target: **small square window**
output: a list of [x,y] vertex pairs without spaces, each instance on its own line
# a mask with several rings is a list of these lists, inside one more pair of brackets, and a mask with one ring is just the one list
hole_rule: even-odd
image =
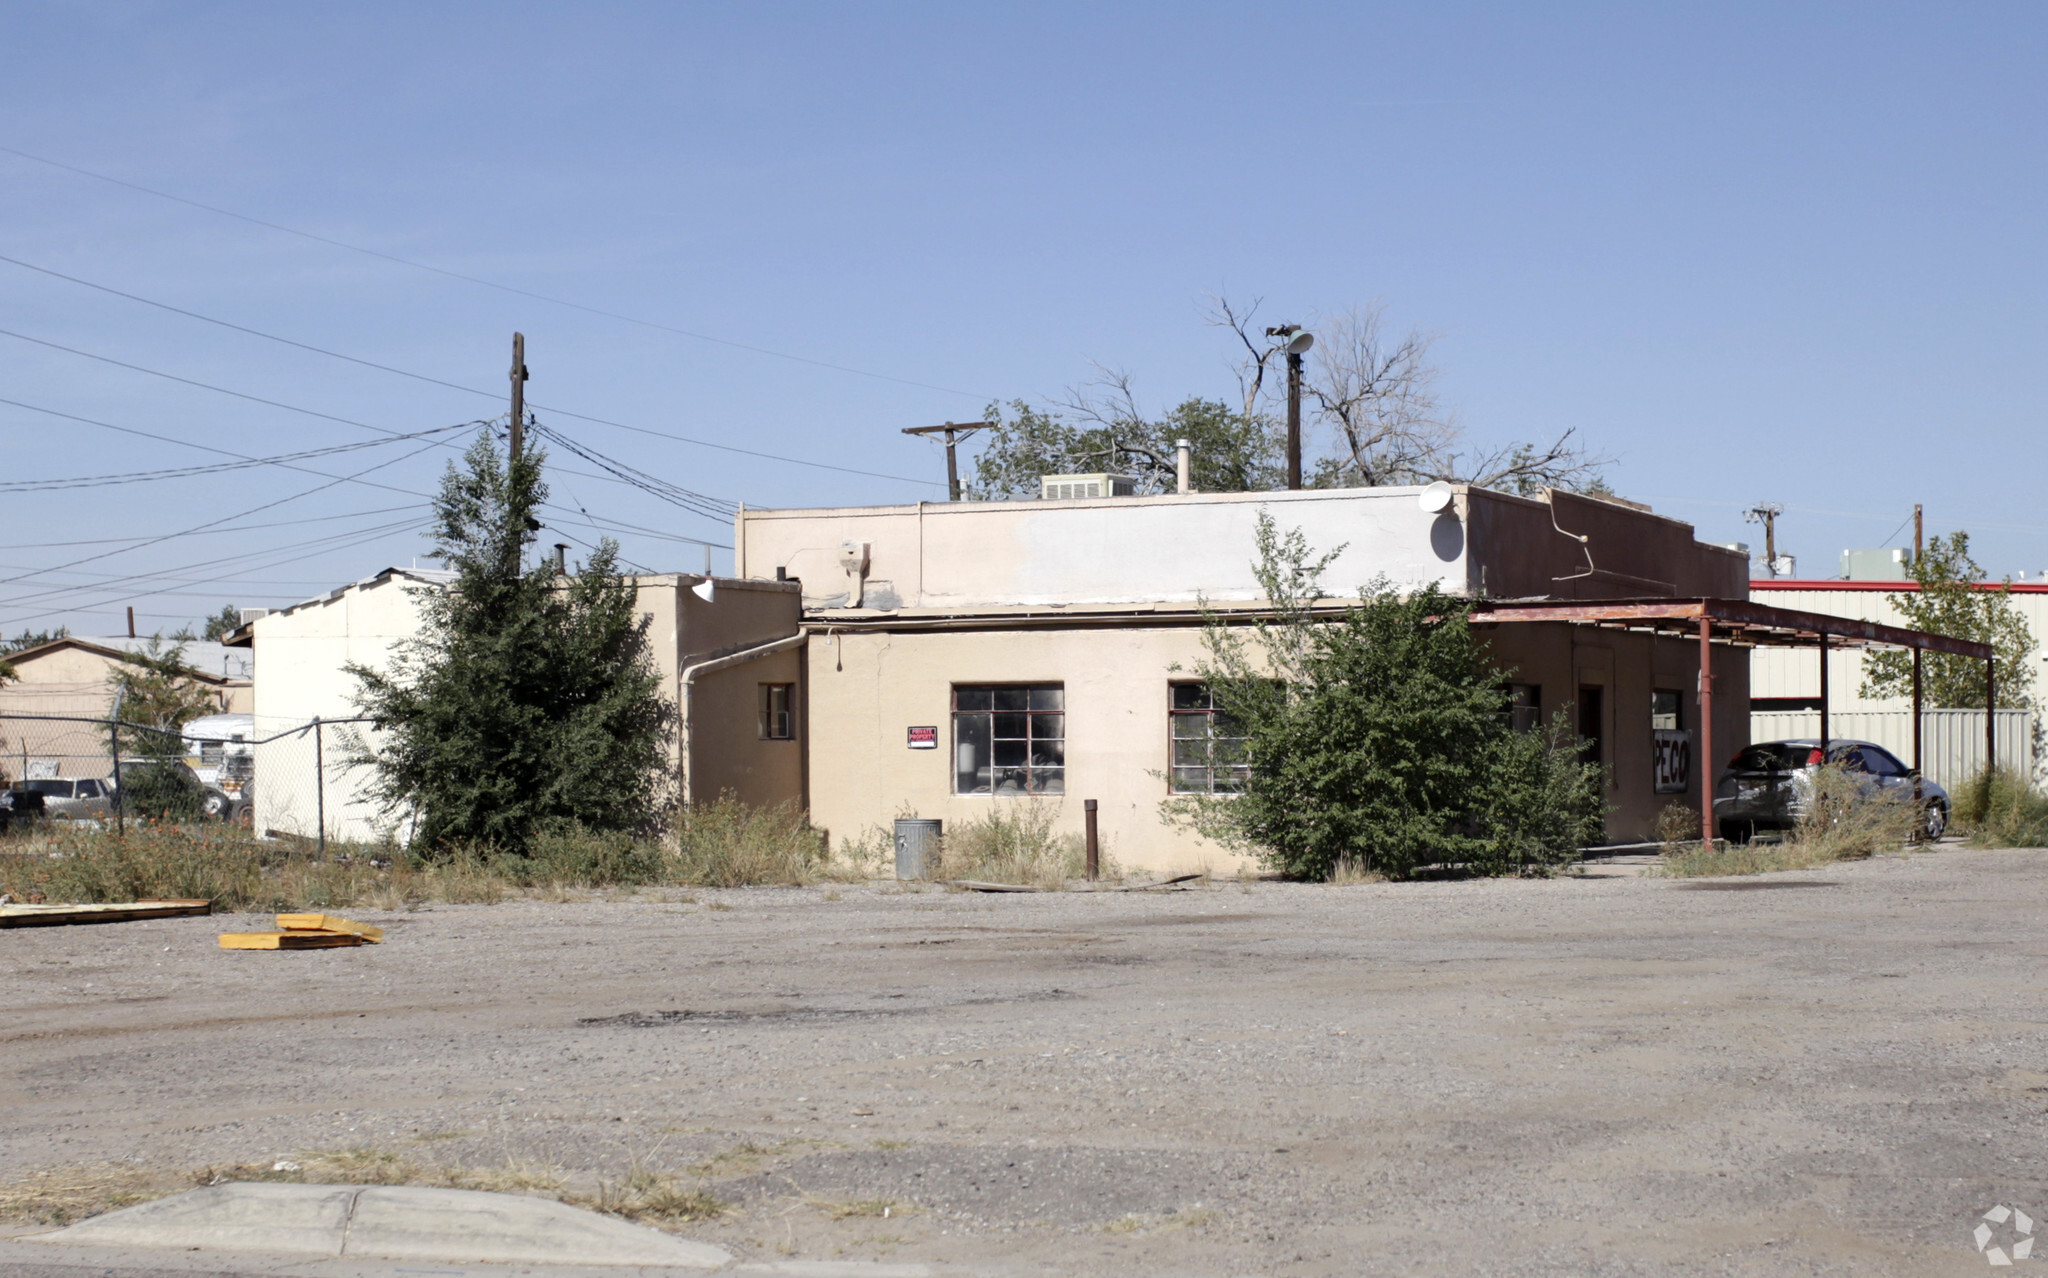
[[1681,693],[1671,690],[1655,690],[1652,694],[1652,704],[1651,725],[1653,729],[1679,730],[1683,727],[1681,710],[1682,702]]
[[765,740],[794,740],[794,685],[786,683],[759,684],[759,736]]

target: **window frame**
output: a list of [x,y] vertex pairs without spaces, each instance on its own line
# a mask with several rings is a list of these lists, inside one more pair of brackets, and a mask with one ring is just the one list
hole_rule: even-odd
[[[1683,731],[1686,727],[1684,710],[1685,696],[1681,690],[1652,687],[1650,703],[1650,725],[1653,730]],[[1664,716],[1658,709],[1659,698],[1670,698],[1671,709],[1668,724],[1659,722]]]
[[[796,737],[796,685],[792,682],[759,682],[757,686],[757,727],[760,741],[794,741]],[[783,721],[780,726],[785,730],[779,733],[774,730],[776,725],[770,717],[779,713]],[[774,709],[774,695],[778,692],[782,693],[783,707],[778,711]]]
[[[1242,793],[1250,772],[1249,761],[1217,763],[1215,743],[1227,741],[1242,743],[1248,739],[1243,736],[1219,736],[1215,730],[1218,723],[1228,718],[1227,712],[1216,706],[1213,692],[1203,680],[1169,680],[1167,687],[1167,760],[1166,777],[1168,793],[1172,795],[1233,795]],[[1182,764],[1177,756],[1181,741],[1201,741],[1207,743],[1206,762],[1199,764]],[[1200,689],[1206,705],[1183,707],[1176,704],[1177,694],[1183,689]],[[1204,719],[1208,731],[1199,736],[1183,736],[1175,730],[1180,722]],[[1184,788],[1181,777],[1182,772],[1198,770],[1205,775],[1205,788]],[[1217,788],[1217,774],[1219,770],[1235,773],[1236,788]]]
[[[1511,682],[1502,686],[1509,700],[1506,709],[1510,728],[1515,731],[1532,732],[1540,730],[1544,722],[1542,711],[1542,685],[1537,683]],[[1526,702],[1522,700],[1520,694],[1526,691],[1529,695]]]
[[[1065,686],[1063,681],[960,683],[949,685],[949,723],[951,747],[951,794],[960,797],[1020,798],[1064,797],[1067,766]],[[976,778],[986,775],[986,783],[962,788],[962,745],[982,752],[974,768]],[[1021,762],[998,763],[999,745],[1021,745]],[[984,693],[988,707],[962,707],[963,693],[974,699]],[[1017,728],[1021,716],[1023,734],[996,735],[998,726]],[[1023,705],[998,706],[999,701],[1012,700],[1021,692]],[[1048,720],[1057,720],[1057,732],[1040,732]],[[1055,761],[1041,761],[1041,746],[1048,747]],[[962,735],[963,721],[978,729]],[[999,718],[1012,721],[999,726]],[[1016,788],[1002,788],[1014,782]]]

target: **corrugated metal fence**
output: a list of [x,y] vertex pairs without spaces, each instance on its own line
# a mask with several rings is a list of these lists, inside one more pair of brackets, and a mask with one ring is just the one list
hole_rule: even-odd
[[[1985,755],[1985,712],[1970,710],[1924,710],[1922,752],[1923,774],[1952,791],[1983,768]],[[1830,738],[1866,740],[1882,746],[1910,765],[1912,758],[1912,716],[1909,710],[1829,713]],[[2000,710],[1995,723],[1999,766],[2032,777],[2037,766],[2032,712],[2020,710]],[[1818,737],[1820,715],[1813,711],[1754,712],[1751,716],[1751,741],[1766,741]]]

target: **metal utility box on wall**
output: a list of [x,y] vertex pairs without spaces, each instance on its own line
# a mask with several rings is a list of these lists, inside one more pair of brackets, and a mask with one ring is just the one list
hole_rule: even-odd
[[1087,474],[1049,475],[1041,477],[1041,498],[1045,500],[1078,499],[1135,495],[1137,480],[1134,476],[1103,473]]
[[900,880],[925,879],[935,861],[943,831],[943,822],[937,819],[897,818],[894,823],[896,877]]

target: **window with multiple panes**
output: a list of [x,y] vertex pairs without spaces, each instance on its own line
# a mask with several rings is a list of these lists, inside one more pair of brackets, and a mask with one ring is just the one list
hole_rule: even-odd
[[1683,728],[1681,707],[1682,697],[1679,691],[1660,689],[1652,691],[1651,724],[1653,729],[1677,730]]
[[1064,697],[1062,684],[960,685],[953,689],[954,792],[960,794],[1026,795],[1064,793]]
[[1536,684],[1514,683],[1506,686],[1509,699],[1508,709],[1511,727],[1517,731],[1534,731],[1542,725],[1541,702],[1541,686]]
[[794,685],[787,683],[759,684],[759,735],[763,740],[794,740]]
[[1170,790],[1175,793],[1236,793],[1241,791],[1249,771],[1242,728],[1227,713],[1219,709],[1208,686],[1200,683],[1171,683],[1169,703],[1170,744]]

